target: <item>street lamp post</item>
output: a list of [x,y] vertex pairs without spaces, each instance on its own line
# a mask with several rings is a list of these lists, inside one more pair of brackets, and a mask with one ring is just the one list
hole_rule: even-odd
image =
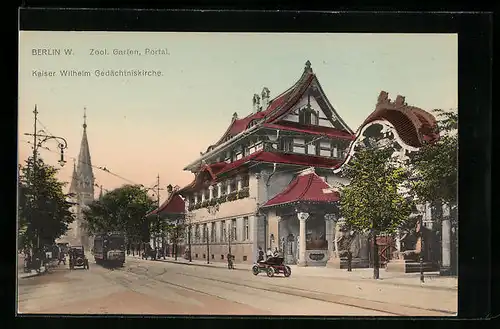
[[[33,151],[32,155],[33,159],[33,169],[32,167],[33,175],[32,187],[33,189],[33,205],[37,205],[36,198],[36,192],[35,192],[37,185],[35,184],[37,171],[37,162],[38,148],[43,146],[44,143],[49,140],[56,140],[58,143],[58,147],[60,150],[60,158],[59,163],[62,168],[66,162],[64,158],[64,150],[67,149],[67,141],[63,137],[44,134],[46,132],[42,130],[38,131],[37,129],[38,113],[36,104],[34,110],[34,112],[34,128],[33,133],[25,133],[24,135],[33,137]],[[37,239],[37,252],[40,247],[40,237],[38,227],[36,231]]]
[[192,229],[190,219],[187,220],[189,220],[188,225],[188,254],[189,262],[192,262],[191,242],[191,231]]
[[419,258],[420,264],[420,282],[423,283],[425,282],[424,273],[424,245],[423,220],[423,216],[422,218],[421,216],[419,225],[420,237],[420,260]]
[[209,257],[210,253],[209,244],[209,233],[208,226],[207,224],[205,232],[206,238],[207,255],[207,264],[210,264]]

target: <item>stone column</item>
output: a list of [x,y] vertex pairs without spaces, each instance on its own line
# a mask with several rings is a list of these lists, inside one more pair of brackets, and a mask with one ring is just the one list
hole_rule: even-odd
[[335,215],[331,214],[326,214],[325,217],[325,224],[326,228],[325,237],[327,241],[328,245],[328,259],[332,258],[334,250],[334,240],[335,238],[334,233],[334,229],[335,221],[334,223]]
[[209,187],[209,200],[213,199],[213,192],[214,186],[212,185],[210,186]]
[[307,266],[306,257],[306,221],[309,217],[309,213],[298,212],[297,214],[299,221],[299,254],[299,260],[298,265],[301,266]]
[[451,267],[451,231],[450,210],[448,204],[443,204],[442,207],[443,212],[442,213],[443,216],[442,221],[442,262],[440,271],[442,275],[448,275],[450,271]]

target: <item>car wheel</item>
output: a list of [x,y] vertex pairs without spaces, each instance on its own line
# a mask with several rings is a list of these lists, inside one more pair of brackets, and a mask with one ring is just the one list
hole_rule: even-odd
[[289,266],[287,266],[284,268],[284,272],[283,272],[285,277],[289,277],[291,274],[291,270]]
[[256,265],[252,267],[252,272],[254,275],[258,275],[260,271],[259,270],[258,266]]
[[267,270],[267,275],[268,277],[272,277],[274,276],[274,272],[275,272],[273,268],[271,267],[270,266]]

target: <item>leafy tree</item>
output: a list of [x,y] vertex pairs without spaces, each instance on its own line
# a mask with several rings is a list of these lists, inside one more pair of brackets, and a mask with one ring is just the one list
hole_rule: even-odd
[[[451,224],[454,229],[458,231],[458,218],[456,215],[457,206],[458,170],[458,136],[457,132],[458,128],[458,112],[453,110],[447,111],[439,110],[433,110],[438,120],[436,132],[440,134],[440,139],[433,143],[426,144],[411,156],[410,167],[413,173],[412,183],[412,189],[420,202],[429,202],[433,205],[438,207],[435,219],[437,225],[433,225],[433,230],[437,236],[441,236],[442,205],[448,206],[451,211]],[[455,248],[458,244],[458,234],[455,234],[453,241]]]
[[359,148],[353,158],[342,173],[350,179],[350,183],[341,188],[341,212],[345,220],[345,229],[360,232],[368,232],[373,243],[374,271],[374,279],[379,279],[379,268],[378,249],[375,237],[382,232],[392,234],[405,222],[409,219],[413,205],[412,198],[406,196],[401,193],[401,187],[408,177],[408,173],[405,168],[396,165],[390,158],[394,151],[392,147],[388,146],[383,148]]
[[145,215],[155,207],[155,203],[140,185],[124,185],[105,194],[100,198],[89,204],[87,209],[83,211],[88,231],[92,234],[109,231],[120,231],[124,232],[131,243],[141,242],[144,226],[148,223]]
[[70,210],[72,204],[66,200],[68,196],[63,192],[63,187],[67,184],[59,181],[56,176],[58,171],[55,167],[45,164],[41,158],[37,158],[36,165],[34,167],[34,159],[30,156],[24,166],[20,166],[19,185],[19,211],[18,220],[20,248],[25,248],[30,249],[43,246],[45,244],[53,244],[55,240],[66,233],[70,224],[74,221],[74,217]]
[[452,205],[457,203],[457,186],[458,182],[457,165],[457,154],[458,136],[457,132],[458,124],[458,113],[453,111],[434,110],[438,119],[438,124],[436,133],[440,133],[440,138],[437,142],[426,144],[411,156],[411,164],[414,171],[415,177],[413,189],[419,200],[431,202],[438,201]]

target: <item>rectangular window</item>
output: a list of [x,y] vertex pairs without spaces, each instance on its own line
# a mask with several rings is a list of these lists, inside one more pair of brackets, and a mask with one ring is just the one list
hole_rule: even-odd
[[234,178],[230,180],[230,191],[232,192],[237,191],[237,180]]
[[225,242],[226,240],[226,223],[225,221],[221,221],[221,225],[220,230],[221,236],[220,240],[221,242]]
[[227,181],[223,181],[222,183],[221,181],[221,194],[222,196],[227,194]]
[[195,242],[198,243],[199,243],[200,239],[200,227],[198,223],[195,227]]
[[249,240],[249,221],[248,217],[244,217],[244,237],[245,241]]
[[213,222],[211,226],[211,236],[210,238],[211,242],[215,242],[216,231],[215,222]]
[[237,230],[236,219],[232,219],[231,222],[231,237],[232,241],[237,241],[238,239],[237,234]]
[[208,238],[208,225],[205,223],[203,226],[203,242],[206,242]]
[[242,183],[242,188],[248,187],[249,185],[249,176],[250,175],[246,174],[242,176],[241,185]]

